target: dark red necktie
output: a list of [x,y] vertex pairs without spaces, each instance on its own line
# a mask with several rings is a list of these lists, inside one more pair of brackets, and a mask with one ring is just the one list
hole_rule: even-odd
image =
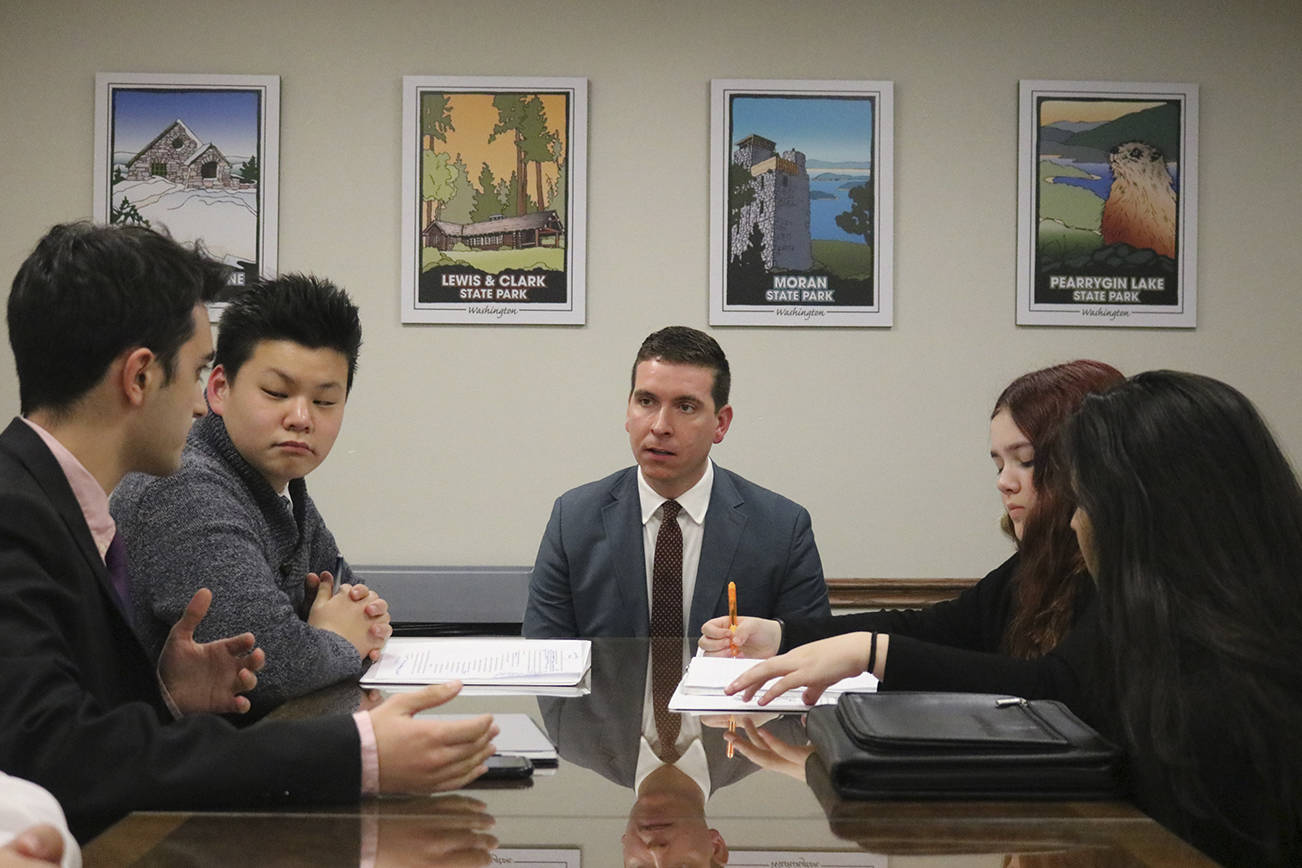
[[654,717],[659,743],[657,754],[664,763],[674,763],[681,755],[675,743],[681,730],[681,718],[679,714],[669,711],[667,705],[682,675],[682,637],[651,639],[652,698]]
[[681,508],[675,500],[667,500],[662,506],[662,518],[656,541],[652,572],[652,605],[650,634],[652,638],[677,638],[684,635],[682,585],[683,537],[676,518]]
[[681,718],[668,710],[667,704],[682,675],[683,608],[682,582],[683,540],[677,517],[681,507],[675,500],[668,500],[662,506],[662,517],[653,557],[652,580],[651,650],[652,658],[652,698],[656,725],[660,746],[658,754],[664,762],[671,763],[680,757],[675,743],[681,727]]

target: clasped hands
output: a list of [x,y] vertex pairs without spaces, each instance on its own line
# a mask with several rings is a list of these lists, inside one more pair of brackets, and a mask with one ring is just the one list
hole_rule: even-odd
[[[257,685],[257,674],[265,665],[265,655],[250,632],[205,643],[197,642],[193,634],[210,608],[213,593],[205,587],[195,593],[181,617],[172,628],[160,654],[158,665],[159,676],[174,706],[183,714],[200,712],[223,713],[246,713],[251,706],[244,694]],[[333,591],[333,576],[327,570],[319,574],[309,572],[305,584],[312,614],[325,623],[315,623],[311,614],[308,623],[337,632],[354,644],[362,658],[378,659],[380,650],[392,631],[386,602],[364,585],[342,585],[337,593]]]
[[334,632],[351,642],[363,659],[378,660],[383,646],[392,632],[387,602],[362,584],[341,584],[337,592],[333,589],[334,577],[328,570],[319,574],[308,572],[305,583],[305,598],[310,604],[306,620],[313,626]]

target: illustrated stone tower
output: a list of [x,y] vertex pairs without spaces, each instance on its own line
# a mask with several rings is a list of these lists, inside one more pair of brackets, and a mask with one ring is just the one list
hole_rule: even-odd
[[758,225],[763,236],[763,260],[768,270],[808,271],[813,265],[810,228],[810,188],[804,153],[794,149],[777,154],[774,142],[753,133],[737,143],[731,158],[733,163],[749,170],[751,175],[750,183],[755,195],[753,201],[742,208],[736,224],[730,229],[731,249],[734,259],[747,248],[754,227]]

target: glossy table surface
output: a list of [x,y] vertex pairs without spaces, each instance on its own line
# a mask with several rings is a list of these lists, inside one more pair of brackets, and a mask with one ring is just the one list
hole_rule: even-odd
[[[645,689],[646,644],[633,639],[595,642],[589,695],[572,697],[462,695],[437,711],[447,713],[527,713],[555,742],[562,757],[556,769],[539,771],[528,782],[479,783],[451,795],[365,799],[352,805],[262,813],[136,812],[84,847],[85,865],[516,865],[585,866],[709,864],[668,857],[673,849],[724,843],[732,866],[977,866],[1037,868],[1052,866],[1194,866],[1212,863],[1125,802],[852,802],[834,796],[816,760],[807,765],[800,717],[786,717],[753,729],[743,720],[738,730],[759,744],[727,758],[720,728],[702,725],[702,739],[712,791],[706,800],[639,798],[634,789]],[[351,710],[375,699],[354,685],[340,685],[277,709],[275,717],[296,717]]]

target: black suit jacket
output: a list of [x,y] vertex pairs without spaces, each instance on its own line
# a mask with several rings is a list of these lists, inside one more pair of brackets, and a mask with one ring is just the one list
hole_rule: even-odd
[[359,737],[354,722],[347,715],[300,722],[270,722],[239,730],[215,715],[193,715],[174,722],[161,699],[154,666],[124,617],[109,583],[108,574],[63,471],[36,432],[16,418],[0,438],[0,768],[43,785],[60,800],[76,838],[84,841],[129,811],[144,809],[244,808],[290,802],[337,802],[357,799],[360,787]]
[[[644,637],[649,635],[649,605],[636,465],[565,493],[555,502],[531,575],[529,599],[523,622],[523,635],[533,638],[593,637]],[[737,582],[739,614],[770,618],[816,617],[830,614],[827,590],[808,512],[803,507],[716,465],[686,635],[697,638],[706,619],[728,614],[726,586],[730,579]]]

